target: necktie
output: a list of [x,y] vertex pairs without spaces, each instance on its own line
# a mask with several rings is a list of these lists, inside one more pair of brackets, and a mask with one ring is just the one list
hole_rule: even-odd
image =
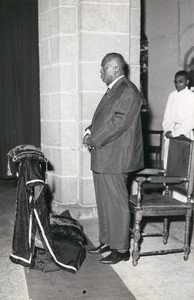
[[107,95],[110,91],[110,88],[108,88],[106,92]]

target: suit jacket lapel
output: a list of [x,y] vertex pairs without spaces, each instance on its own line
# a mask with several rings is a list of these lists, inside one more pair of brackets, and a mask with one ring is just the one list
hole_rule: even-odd
[[109,99],[108,94],[104,94],[103,98],[101,100],[98,105],[94,114],[93,119],[97,118],[95,117],[97,116],[104,105],[108,100]]
[[125,77],[123,77],[117,81],[113,86],[108,94],[106,92],[104,95],[96,109],[95,114],[94,112],[93,120],[95,119],[107,101],[109,101],[109,100],[114,94],[117,89],[120,85],[125,79]]

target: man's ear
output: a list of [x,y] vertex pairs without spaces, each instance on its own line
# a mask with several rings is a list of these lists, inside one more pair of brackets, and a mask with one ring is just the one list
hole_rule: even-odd
[[190,80],[188,79],[187,78],[186,85],[188,85]]
[[115,73],[117,74],[118,73],[120,68],[118,67],[120,66],[115,66]]

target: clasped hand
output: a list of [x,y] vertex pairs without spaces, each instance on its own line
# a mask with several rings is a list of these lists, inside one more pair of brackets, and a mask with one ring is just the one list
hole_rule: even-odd
[[94,145],[91,139],[91,135],[90,134],[86,134],[83,139],[83,144],[86,148],[90,150],[93,149],[94,149]]
[[165,137],[169,139],[170,138],[172,137],[172,132],[171,131],[167,131],[165,134]]

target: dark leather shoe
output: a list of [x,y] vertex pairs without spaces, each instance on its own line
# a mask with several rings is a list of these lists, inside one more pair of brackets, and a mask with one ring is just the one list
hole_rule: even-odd
[[123,260],[124,261],[125,261],[129,260],[130,254],[130,253],[131,252],[127,251],[123,253],[120,252],[116,250],[113,250],[109,255],[104,258],[103,258],[99,260],[101,263],[108,264],[115,264]]
[[95,247],[88,250],[89,253],[94,254],[100,254],[104,253],[108,251],[110,251],[110,247],[107,245],[102,243],[97,247]]

